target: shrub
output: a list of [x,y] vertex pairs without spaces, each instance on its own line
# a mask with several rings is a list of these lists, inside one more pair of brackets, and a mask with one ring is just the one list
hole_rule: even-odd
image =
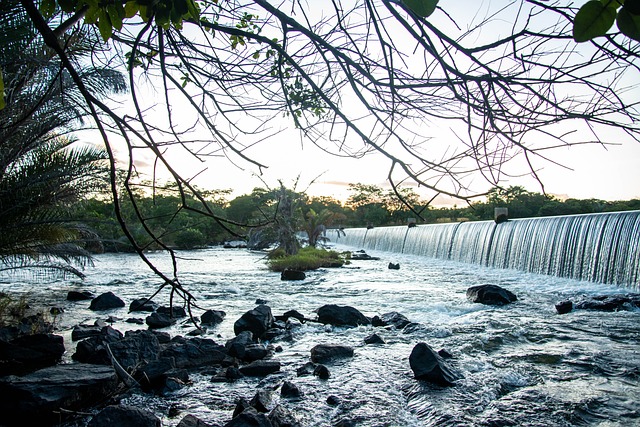
[[301,249],[296,255],[287,256],[280,253],[278,249],[274,250],[269,256],[268,265],[272,271],[282,271],[285,269],[290,269],[304,271],[313,270],[324,267],[341,267],[345,261],[338,252],[310,247],[306,247]]

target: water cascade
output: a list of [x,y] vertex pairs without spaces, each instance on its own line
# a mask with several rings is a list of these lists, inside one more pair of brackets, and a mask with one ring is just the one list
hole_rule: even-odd
[[476,264],[496,268],[505,268],[588,281],[638,288],[640,272],[640,211],[519,219],[497,224],[492,221],[421,225],[413,227],[401,226],[372,228],[356,228],[342,231],[328,230],[327,237],[333,242],[364,249],[396,252]]

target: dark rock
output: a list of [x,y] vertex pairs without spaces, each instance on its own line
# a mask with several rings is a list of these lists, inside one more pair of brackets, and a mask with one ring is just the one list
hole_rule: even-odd
[[175,361],[171,358],[165,358],[167,357],[148,362],[134,372],[134,377],[144,389],[159,389],[164,386],[166,380],[175,369]]
[[123,307],[125,306],[125,302],[111,292],[106,292],[92,299],[90,304],[89,309],[95,311],[100,311]]
[[289,381],[284,381],[281,387],[281,394],[280,392],[282,398],[293,399],[297,399],[302,396],[302,392],[297,385]]
[[338,397],[334,395],[330,395],[329,397],[328,395],[326,402],[331,406],[336,406],[340,404],[341,403],[341,399]]
[[175,306],[171,307],[161,306],[156,309],[156,313],[162,314],[171,318],[182,318],[187,317],[187,313],[185,309],[183,307]]
[[300,321],[300,323],[305,323],[306,319],[303,314],[302,314],[296,310],[290,310],[280,315],[282,316],[275,316],[275,319],[281,321],[287,322],[291,317]]
[[421,379],[443,386],[448,386],[453,385],[456,380],[460,379],[459,375],[449,368],[443,358],[436,353],[433,349],[425,343],[418,343],[412,351],[409,358],[410,366],[414,373],[416,379]]
[[49,313],[54,317],[62,314],[63,312],[64,314],[64,309],[60,307],[52,307],[49,309]]
[[134,324],[141,325],[145,324],[145,320],[141,318],[129,318],[125,320],[126,323],[130,323]]
[[182,419],[176,427],[214,427],[213,425],[209,424],[194,416],[190,414],[188,414]]
[[372,326],[381,327],[392,326],[398,329],[402,329],[406,326],[411,323],[405,316],[397,312],[390,312],[384,314],[380,316],[374,316],[371,321]]
[[222,323],[227,314],[223,311],[217,310],[206,310],[201,316],[201,323],[205,325],[216,325]]
[[100,336],[102,329],[102,327],[95,325],[77,325],[73,328],[71,336],[72,341],[78,341],[89,337],[96,336]]
[[279,371],[281,366],[280,362],[276,360],[258,360],[246,365],[239,368],[240,371],[243,375],[248,376],[263,377],[268,375]]
[[367,254],[366,254],[364,250],[359,250],[361,251],[352,252],[350,259],[353,260],[378,260],[381,258],[377,257],[373,257]]
[[390,262],[388,265],[388,269],[397,270],[401,269],[400,268],[400,264],[399,263],[395,263],[395,264]]
[[151,332],[155,335],[158,340],[160,344],[166,344],[170,342],[171,341],[171,337],[169,333],[162,331],[152,330]]
[[169,357],[174,359],[177,368],[189,368],[223,363],[227,355],[226,349],[222,346],[210,339],[197,337],[188,340],[184,339],[173,339],[160,354],[160,357]]
[[225,377],[226,380],[231,381],[235,381],[240,379],[244,377],[244,376],[238,368],[232,366],[227,368],[226,368],[224,373]]
[[87,426],[88,427],[161,427],[161,420],[151,412],[134,406],[119,406],[113,405],[105,408],[94,416]]
[[490,305],[504,305],[512,302],[517,301],[517,296],[508,290],[496,285],[480,285],[478,286],[470,287],[467,291],[467,298],[474,303],[480,303]]
[[294,270],[288,269],[286,269],[281,272],[281,280],[287,280],[291,281],[300,280],[305,280],[306,276],[305,272],[303,271]]
[[419,323],[411,322],[402,329],[402,333],[405,334],[409,334],[425,329],[424,325]]
[[90,300],[94,298],[94,294],[88,291],[69,291],[67,295],[67,300],[70,301],[79,301]]
[[244,358],[247,346],[254,344],[253,336],[252,332],[246,330],[241,332],[235,337],[229,340],[225,343],[225,347],[229,355],[240,359]]
[[316,367],[316,364],[312,362],[306,362],[305,364],[301,366],[296,369],[297,376],[305,376],[313,374]]
[[301,427],[300,423],[292,413],[284,407],[279,405],[272,409],[268,416],[270,421],[274,427]]
[[258,305],[267,305],[269,301],[263,298],[258,298],[255,300],[255,304]]
[[258,305],[256,308],[245,313],[234,324],[234,331],[237,336],[244,331],[250,331],[253,335],[254,338],[260,338],[267,330],[271,328],[275,320],[272,314],[270,307],[266,305]]
[[384,344],[386,343],[384,339],[377,334],[375,332],[374,334],[367,336],[363,341],[367,344]]
[[558,314],[566,314],[572,311],[573,307],[573,305],[572,301],[562,301],[554,305]]
[[315,363],[324,363],[329,362],[336,359],[341,358],[353,357],[354,351],[352,347],[341,345],[336,345],[318,344],[311,349],[311,361]]
[[224,425],[224,427],[274,427],[266,415],[262,413],[258,413],[254,408],[247,408],[241,413],[235,417],[229,422]]
[[141,312],[139,311],[148,312],[153,312],[158,308],[158,304],[152,301],[147,298],[139,298],[133,301],[132,301],[129,307],[129,312]]
[[249,403],[251,407],[255,408],[258,412],[265,413],[270,412],[276,405],[274,397],[274,391],[269,389],[259,389]]
[[150,329],[158,329],[168,327],[176,323],[176,319],[160,313],[154,312],[145,319],[146,323]]
[[453,358],[453,356],[450,352],[445,349],[441,349],[437,352],[438,354],[438,355],[444,359],[448,359]]
[[235,418],[243,412],[248,409],[250,409],[254,411],[257,413],[256,409],[251,407],[248,400],[244,398],[240,398],[236,403],[232,416],[232,418]]
[[19,336],[8,342],[4,341],[0,341],[0,375],[20,374],[36,370],[44,367],[53,365],[59,362],[65,350],[63,337],[52,334],[34,334]]
[[160,345],[156,335],[147,330],[137,330],[135,331],[127,331],[123,339],[111,344],[110,347],[115,358],[125,369],[130,370],[136,367],[152,361],[158,360],[160,351]]
[[262,344],[251,344],[245,348],[245,352],[244,357],[241,359],[246,362],[251,362],[262,359],[268,356],[269,352]]
[[319,364],[315,366],[313,373],[314,376],[316,376],[321,379],[326,380],[330,378],[330,372],[328,368],[324,365],[323,364]]
[[118,380],[115,372],[111,366],[104,366],[80,364],[63,364],[43,369],[21,377],[12,376],[0,378],[0,412],[2,416],[1,425],[57,425],[60,421],[59,409],[79,410],[102,401],[116,390]]
[[329,305],[325,305],[319,308],[317,313],[318,315],[318,321],[324,324],[330,324],[336,326],[349,326],[368,325],[371,323],[370,319],[365,316],[359,311],[353,307],[347,306],[340,306],[331,304]]
[[123,338],[122,333],[109,326],[106,326],[101,329],[100,335],[87,338],[79,342],[76,347],[76,352],[72,355],[72,359],[78,362],[85,363],[111,365],[111,360],[107,352],[106,346],[119,341]]
[[628,310],[628,309],[640,307],[640,299],[638,296],[630,295],[601,295],[584,299],[574,304],[574,309],[585,309],[610,312]]

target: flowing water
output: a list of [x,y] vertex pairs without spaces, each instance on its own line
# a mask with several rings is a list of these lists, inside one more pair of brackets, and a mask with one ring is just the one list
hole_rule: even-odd
[[[222,344],[233,335],[233,322],[256,305],[256,298],[265,299],[276,315],[295,308],[309,318],[323,304],[351,305],[369,316],[398,311],[417,324],[409,331],[380,329],[369,326],[342,328],[307,323],[294,329],[291,339],[272,343],[283,348],[274,356],[282,362],[282,372],[263,379],[245,378],[231,384],[211,382],[211,374],[191,374],[192,385],[162,397],[135,393],[125,401],[154,410],[166,426],[175,426],[187,412],[217,426],[229,422],[237,398],[251,398],[259,387],[274,386],[287,379],[298,385],[305,395],[298,401],[280,400],[281,404],[296,415],[302,426],[640,426],[640,312],[636,309],[614,312],[577,310],[565,315],[555,314],[555,302],[592,295],[608,295],[629,292],[621,287],[408,254],[370,249],[366,252],[380,260],[356,261],[341,269],[323,269],[309,273],[305,281],[281,281],[279,274],[267,271],[263,254],[240,249],[215,248],[182,253],[178,264],[183,283],[195,295],[201,308],[224,310],[228,316],[223,323],[208,331],[207,336]],[[119,317],[113,326],[123,332],[136,326],[123,321],[131,316],[125,308],[99,313],[88,311],[88,302],[71,303],[64,300],[69,290],[89,290],[97,294],[111,290],[127,303],[138,297],[150,295],[160,282],[134,254],[106,254],[97,256],[95,268],[88,269],[85,281],[43,281],[6,279],[0,283],[0,291],[28,295],[30,299],[65,308],[65,312],[56,321],[69,349],[67,359],[74,349],[69,336],[72,326],[79,323],[93,323],[96,318]],[[444,348],[454,356],[448,362],[465,377],[454,386],[445,388],[414,380],[407,358],[416,343],[424,341],[436,350]],[[313,376],[296,377],[296,369],[309,360],[311,347],[319,343],[346,344],[355,348],[355,357],[327,364],[332,376],[326,381]],[[518,301],[503,308],[470,303],[466,297],[467,287],[482,284],[498,284],[517,294]],[[363,339],[375,331],[381,335],[387,344],[365,345]],[[186,322],[167,329],[171,334],[184,334],[194,328]],[[149,254],[158,265],[168,267],[165,253]],[[183,413],[175,418],[168,417],[168,408],[176,405]],[[341,404],[333,407],[325,402],[330,395],[339,397]],[[154,300],[166,304],[169,296],[165,291]],[[388,262],[400,263],[400,270],[388,270]]]

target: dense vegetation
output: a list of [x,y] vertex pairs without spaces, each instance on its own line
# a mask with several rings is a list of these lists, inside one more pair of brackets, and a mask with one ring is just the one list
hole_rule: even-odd
[[[313,197],[287,189],[293,205],[288,219],[284,221],[277,215],[282,206],[279,202],[282,189],[255,188],[251,193],[229,199],[230,190],[207,191],[203,193],[218,216],[226,218],[237,225],[229,230],[217,223],[215,219],[184,209],[175,214],[176,206],[183,202],[178,192],[167,189],[140,198],[137,208],[147,220],[145,224],[162,237],[169,246],[180,249],[191,249],[245,237],[257,248],[263,242],[265,247],[278,241],[278,226],[288,221],[295,231],[305,231],[309,234],[319,236],[324,227],[356,227],[406,224],[409,218],[415,218],[417,223],[434,223],[462,221],[493,220],[495,207],[508,207],[510,218],[518,218],[632,210],[640,209],[640,200],[617,201],[613,202],[595,199],[580,200],[576,199],[559,200],[555,197],[528,191],[518,186],[501,189],[495,188],[491,190],[486,199],[463,207],[437,208],[428,206],[411,189],[403,189],[402,194],[404,199],[420,209],[420,216],[413,212],[392,192],[373,185],[352,184],[351,195],[344,204],[330,197]],[[75,215],[100,235],[104,251],[126,250],[130,247],[114,217],[114,205],[104,197],[93,197],[75,205]],[[131,220],[135,217],[132,205],[124,203],[123,213]],[[135,229],[136,237],[143,241],[146,235],[140,224],[139,229]],[[152,242],[148,239],[145,249],[154,249]]]

